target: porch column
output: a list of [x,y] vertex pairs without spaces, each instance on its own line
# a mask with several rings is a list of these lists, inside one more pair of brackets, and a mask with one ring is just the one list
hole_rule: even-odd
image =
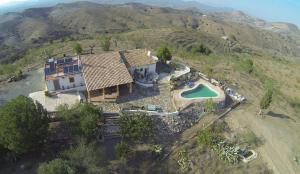
[[103,100],[105,100],[105,88],[103,88]]
[[119,95],[119,85],[117,85],[117,98]]
[[129,86],[129,93],[132,93],[132,83],[130,83]]
[[105,99],[105,95],[104,91],[105,93],[104,88],[103,88],[99,90],[102,90],[102,95],[103,101]]
[[88,102],[91,102],[90,93],[90,91],[87,91],[88,95]]

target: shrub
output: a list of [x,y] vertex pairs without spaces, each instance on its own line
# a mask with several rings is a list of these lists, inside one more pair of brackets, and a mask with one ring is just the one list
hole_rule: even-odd
[[240,139],[242,143],[248,143],[246,144],[251,145],[258,146],[262,144],[262,143],[261,139],[256,136],[252,131],[249,131],[244,133],[238,134],[238,138]]
[[103,50],[104,51],[109,51],[110,49],[110,43],[111,37],[104,36],[101,40],[101,47]]
[[45,91],[44,93],[46,97],[50,97],[51,96],[49,92],[50,91]]
[[294,109],[295,113],[300,113],[300,100],[299,99],[295,97],[294,99],[290,99],[289,101],[289,105]]
[[237,41],[237,39],[235,35],[231,34],[230,33],[229,37],[231,40],[236,41]]
[[79,43],[75,43],[73,46],[73,48],[74,52],[78,55],[82,53],[83,50],[80,44]]
[[261,98],[260,105],[260,109],[267,109],[270,105],[272,101],[273,95],[273,90],[268,89],[264,96]]
[[42,163],[39,167],[37,173],[40,174],[75,174],[75,172],[73,168],[69,165],[68,161],[59,158],[57,159],[56,159],[46,163]]
[[209,48],[202,44],[198,45],[196,45],[192,47],[192,50],[191,48],[192,53],[196,54],[209,55],[213,52],[209,49]]
[[121,130],[122,136],[135,140],[142,140],[143,138],[151,136],[153,133],[153,126],[152,121],[150,117],[148,114],[140,112],[136,112],[134,113],[123,113],[120,118],[119,121],[120,126]]
[[215,105],[212,99],[213,98],[210,98],[206,100],[204,104],[204,112],[208,113],[212,113],[214,111]]
[[103,152],[99,145],[96,146],[95,143],[88,143],[82,140],[80,140],[79,144],[67,150],[62,154],[62,158],[66,159],[73,168],[75,169],[76,173],[94,174],[97,173],[106,173],[105,170],[105,162],[103,159]]
[[188,154],[187,150],[180,150],[178,153],[178,160],[177,162],[180,168],[180,170],[184,173],[190,170],[190,165],[189,163]]
[[253,72],[254,68],[254,64],[252,60],[250,59],[245,59],[247,60],[243,60],[240,65],[240,66],[242,69],[244,71],[250,74],[251,73]]
[[22,70],[18,70],[16,74],[16,78],[19,80],[23,78],[23,74]]
[[202,144],[209,147],[212,145],[213,137],[212,133],[208,130],[201,130],[203,131],[199,131],[197,137],[197,142],[199,145]]
[[116,154],[118,158],[123,158],[127,157],[130,152],[130,148],[128,144],[122,141],[123,142],[118,143],[115,148],[116,150]]
[[18,154],[22,154],[34,149],[44,142],[44,140],[47,136],[48,130],[48,117],[47,112],[40,103],[36,102],[36,103],[30,98],[23,96],[18,96],[18,97],[5,104],[0,111],[0,142],[4,147]]

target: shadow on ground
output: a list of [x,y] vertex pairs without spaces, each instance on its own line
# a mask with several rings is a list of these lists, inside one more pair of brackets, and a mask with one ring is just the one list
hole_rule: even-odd
[[296,122],[296,120],[295,120],[289,116],[288,116],[284,114],[277,113],[270,111],[267,113],[267,115],[275,118],[288,119],[292,120],[292,121]]

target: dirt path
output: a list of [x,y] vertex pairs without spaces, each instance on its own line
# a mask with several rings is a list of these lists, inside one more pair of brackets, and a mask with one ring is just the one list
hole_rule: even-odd
[[256,115],[257,109],[254,105],[249,105],[247,106],[241,107],[230,113],[226,119],[229,123],[230,127],[235,131],[238,131],[244,129],[250,129],[259,137],[264,141],[263,145],[259,147],[258,151],[263,160],[268,163],[268,167],[274,171],[274,173],[283,174],[295,174],[300,173],[300,166],[293,160],[295,157],[300,155],[300,127],[299,122],[293,120],[275,117],[266,116],[266,118],[261,118]]

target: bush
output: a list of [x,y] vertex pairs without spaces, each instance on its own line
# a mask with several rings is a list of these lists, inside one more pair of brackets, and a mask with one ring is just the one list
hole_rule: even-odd
[[192,47],[191,51],[193,52],[191,53],[205,55],[210,55],[212,52],[209,48],[202,44],[198,45],[196,45]]
[[123,142],[118,143],[115,148],[116,150],[116,154],[118,158],[123,158],[127,157],[130,152],[130,148],[128,144],[122,141]]
[[180,150],[178,153],[178,160],[177,162],[179,166],[181,171],[184,173],[188,172],[190,170],[190,166],[188,156],[188,152],[185,150]]
[[89,143],[89,144],[82,140],[81,140],[78,145],[75,146],[66,151],[62,154],[62,158],[66,159],[76,172],[77,173],[92,174],[101,173],[105,173],[105,163],[103,159],[103,153],[101,149],[98,148],[101,146],[96,146],[95,143]]
[[209,147],[212,145],[213,137],[212,133],[208,130],[202,130],[204,131],[199,131],[197,137],[197,142],[199,145],[202,144]]
[[213,98],[210,98],[206,100],[204,104],[204,112],[208,113],[208,114],[213,112],[214,111],[215,105],[212,99]]
[[268,89],[264,96],[262,98],[260,102],[260,109],[267,109],[270,105],[272,101],[273,95],[273,90]]
[[247,60],[243,60],[240,65],[240,66],[242,69],[244,71],[250,74],[251,73],[253,72],[254,68],[254,64],[252,60],[250,59],[245,59]]
[[71,167],[67,161],[59,158],[57,159],[56,159],[46,163],[42,163],[39,167],[37,173],[40,174],[75,174],[75,172],[73,168]]
[[300,100],[299,99],[295,97],[295,98],[289,100],[289,105],[294,109],[295,113],[300,113]]
[[44,93],[46,97],[50,97],[51,96],[49,92],[50,91],[45,91]]
[[101,46],[104,52],[105,51],[109,51],[110,49],[110,43],[111,37],[104,36],[101,40]]
[[151,136],[153,133],[153,126],[152,121],[150,117],[148,114],[140,112],[136,112],[134,113],[123,113],[120,118],[119,122],[122,136],[123,136],[130,139],[137,140],[142,140],[143,138]]
[[242,143],[248,143],[246,144],[251,145],[258,146],[262,144],[262,143],[261,139],[256,136],[252,131],[249,131],[244,133],[238,134],[238,138],[240,139]]
[[79,43],[75,43],[73,46],[73,48],[74,52],[78,55],[82,53],[83,50],[80,44]]
[[30,98],[23,96],[19,96],[4,105],[0,112],[0,143],[6,148],[18,154],[22,154],[34,149],[44,142],[44,140],[47,136],[48,130],[48,123],[49,119],[46,111],[40,103],[36,102],[36,103]]

